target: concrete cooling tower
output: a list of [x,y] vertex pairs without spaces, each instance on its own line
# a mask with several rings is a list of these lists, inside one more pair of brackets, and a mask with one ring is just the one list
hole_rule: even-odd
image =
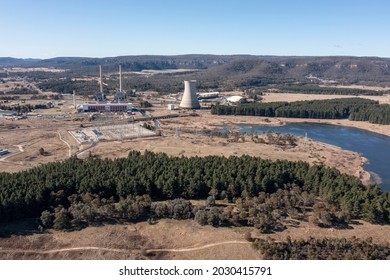
[[183,96],[180,104],[180,108],[193,109],[200,109],[200,105],[196,94],[196,81],[184,81],[184,85],[185,87]]

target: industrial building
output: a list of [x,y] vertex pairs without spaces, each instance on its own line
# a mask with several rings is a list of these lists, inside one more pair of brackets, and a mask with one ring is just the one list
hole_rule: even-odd
[[9,153],[9,150],[5,149],[0,149],[0,156],[5,155]]
[[180,104],[180,108],[189,109],[200,109],[200,104],[197,97],[196,90],[196,81],[192,80],[193,81],[184,81],[184,85],[185,87],[182,99]]
[[16,116],[17,114],[17,112],[8,110],[0,110],[0,117],[5,117]]
[[[102,67],[103,66],[99,65],[100,79],[100,92],[95,94],[96,102],[94,103],[84,103],[77,106],[77,111],[80,112],[131,112],[135,108],[133,104],[125,102],[126,98],[126,94],[122,90],[122,74],[121,65],[119,65],[119,92],[116,93],[115,98],[113,102],[107,102],[104,95],[103,90],[103,84]],[[74,104],[76,107],[75,98],[75,92],[73,94],[74,100]]]
[[199,99],[215,99],[219,97],[219,92],[209,92],[207,93],[199,93],[198,96]]
[[132,103],[86,103],[78,105],[77,110],[80,112],[130,112],[135,108]]
[[227,96],[226,101],[230,103],[234,103],[238,104],[240,103],[244,103],[246,102],[246,98],[242,96],[231,96],[229,97],[228,98]]

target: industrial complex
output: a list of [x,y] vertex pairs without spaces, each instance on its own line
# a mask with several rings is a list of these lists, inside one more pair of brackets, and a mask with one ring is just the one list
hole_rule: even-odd
[[[99,76],[97,76],[99,90],[86,96],[85,94],[76,96],[76,91],[61,94],[60,101],[51,102],[50,109],[44,112],[39,110],[32,110],[26,114],[9,109],[0,111],[0,117],[8,123],[2,127],[8,129],[15,129],[19,127],[17,121],[28,119],[39,124],[46,122],[58,123],[63,122],[66,126],[61,133],[50,135],[50,137],[59,137],[60,143],[65,143],[69,148],[68,155],[78,155],[87,149],[91,149],[96,146],[98,142],[115,141],[125,141],[131,139],[158,136],[162,136],[173,131],[175,135],[180,135],[180,131],[197,131],[193,126],[183,127],[183,120],[188,123],[188,118],[201,115],[201,112],[194,112],[193,110],[205,109],[217,104],[229,104],[245,102],[244,96],[238,96],[236,92],[227,93],[211,92],[197,92],[197,80],[185,80],[183,91],[166,95],[159,95],[152,92],[142,92],[137,94],[135,89],[122,90],[122,66],[119,64],[119,72],[107,74],[110,80],[112,74],[118,78],[118,87],[113,89],[103,82],[103,67],[99,64]],[[3,161],[6,154],[16,157],[18,152],[9,145],[2,145],[0,152]],[[29,83],[20,78],[14,80],[5,78],[4,82],[15,87],[19,83]],[[19,153],[24,153],[24,146],[30,145],[28,141],[19,141]],[[22,105],[17,100],[11,101],[9,105],[18,106]],[[175,119],[180,117],[180,120],[165,121],[169,119]],[[73,148],[69,143],[76,143]],[[168,124],[173,126],[167,129]],[[88,76],[85,80],[91,80]],[[37,100],[32,102],[38,104]],[[30,157],[34,159],[34,154]]]
[[68,132],[74,137],[78,144],[95,143],[99,141],[105,141],[120,140],[138,138],[144,137],[155,136],[156,134],[155,132],[133,123],[134,124],[117,124],[91,127],[87,128],[73,130]]
[[[138,112],[143,115],[140,117],[125,117],[125,121],[117,122],[114,121],[106,122],[89,127],[77,129],[69,131],[78,144],[95,143],[99,141],[105,141],[129,139],[136,138],[154,136],[158,134],[154,131],[146,128],[140,125],[139,121],[154,121],[155,130],[159,127],[157,119],[164,118],[178,117],[178,114],[172,114],[164,115],[152,118],[146,114],[144,110],[137,109],[133,103],[126,103],[126,94],[122,89],[122,70],[119,64],[119,91],[116,92],[112,101],[107,100],[103,90],[103,86],[102,65],[99,66],[100,77],[99,81],[100,87],[100,91],[96,93],[94,102],[85,102],[77,105],[73,104],[79,113],[91,112],[102,113],[130,113]],[[197,94],[196,89],[196,80],[190,81],[184,81],[184,91],[182,95],[179,107],[175,107],[176,99],[180,100],[180,96],[171,102],[167,102],[168,106],[168,110],[183,109],[189,109],[193,110],[201,108],[198,96],[202,99],[208,99],[206,101],[219,100],[219,92]],[[73,97],[75,104],[75,97]]]
[[100,87],[100,92],[96,93],[95,96],[96,102],[79,104],[76,111],[81,112],[131,112],[134,108],[133,103],[125,103],[126,98],[126,94],[122,90],[122,74],[121,65],[119,65],[119,91],[115,95],[114,101],[110,102],[106,101],[106,97],[103,92],[102,70],[102,66],[99,64],[100,80],[99,79]]

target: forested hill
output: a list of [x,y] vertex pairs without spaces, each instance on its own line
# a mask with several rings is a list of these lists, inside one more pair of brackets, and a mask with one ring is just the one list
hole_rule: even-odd
[[[39,61],[33,62],[27,66],[34,67],[52,67],[64,69],[69,69],[78,72],[96,72],[97,65],[103,65],[106,72],[107,71],[118,71],[118,64],[121,64],[124,71],[158,70],[171,69],[207,69],[211,67],[225,64],[238,59],[249,58],[252,56],[242,55],[231,55],[227,56],[221,55],[195,55],[185,55],[169,56],[151,55],[129,56],[108,57],[102,58],[78,57],[59,57],[47,59],[43,59]],[[14,59],[16,65],[24,62],[24,60]],[[4,58],[8,65],[9,59]],[[2,58],[0,58],[0,67],[2,64]]]
[[35,59],[31,58],[25,59],[21,59],[9,57],[0,57],[0,66],[28,66],[36,63],[41,60],[39,59]]
[[372,85],[385,84],[390,84],[390,58],[350,57],[252,57],[254,58],[236,60],[213,69],[206,74],[212,77],[223,77],[227,80],[232,80],[236,85],[255,86],[261,86],[274,83],[277,84],[293,84],[294,82],[313,83],[372,84]]
[[148,69],[162,70],[167,69],[199,69],[204,70],[189,77],[210,83],[215,80],[224,81],[225,86],[229,85],[234,87],[245,86],[260,86],[275,83],[311,82],[313,83],[334,82],[346,84],[354,84],[358,83],[372,85],[390,85],[390,58],[366,57],[307,57],[273,56],[233,55],[204,55],[193,54],[189,55],[165,56],[150,55],[97,58],[75,57],[62,57],[38,60],[17,60],[10,58],[0,58],[0,66],[8,65],[36,67],[51,67],[69,69],[76,73],[96,73],[97,65],[102,64],[107,71],[117,71],[117,65],[122,64],[123,71],[138,71]]
[[[238,202],[240,197],[246,201],[253,200],[251,205],[257,205],[260,194],[262,202],[268,195],[276,193],[281,196],[284,190],[288,192],[291,188],[295,188],[303,196],[319,197],[330,202],[338,211],[342,211],[353,218],[362,218],[373,223],[389,223],[390,199],[389,193],[384,193],[376,186],[365,186],[355,177],[343,174],[336,170],[322,166],[310,166],[305,162],[273,161],[248,156],[232,157],[209,156],[205,157],[171,157],[165,154],[157,154],[149,152],[142,153],[133,151],[128,157],[112,160],[108,159],[90,158],[83,161],[73,157],[62,162],[50,163],[18,173],[0,173],[0,222],[42,215],[52,215],[53,211],[58,217],[73,215],[81,211],[80,196],[89,196],[82,200],[103,216],[126,215],[131,218],[139,217],[139,206],[149,200],[158,201],[174,199],[205,199],[212,193],[216,199],[225,199]],[[275,210],[280,213],[282,200],[275,197]],[[166,209],[155,210],[157,216],[165,216]],[[273,211],[268,206],[262,210],[269,216]],[[108,203],[112,209],[104,212],[102,207]],[[125,203],[122,210],[118,209],[118,203]],[[289,198],[287,203],[298,204]],[[180,209],[188,207],[181,203]]]

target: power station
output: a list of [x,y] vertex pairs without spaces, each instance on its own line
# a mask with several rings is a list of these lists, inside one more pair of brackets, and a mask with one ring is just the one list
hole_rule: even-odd
[[[103,66],[99,65],[100,81],[100,92],[95,94],[96,102],[92,103],[84,103],[77,106],[77,111],[80,112],[131,112],[135,108],[133,104],[126,102],[126,94],[122,90],[122,74],[121,65],[119,65],[119,92],[117,92],[114,98],[113,102],[107,102],[105,96],[103,92],[103,82],[102,67]],[[74,105],[76,105],[75,102],[75,96],[74,99]]]
[[196,83],[195,79],[190,81],[184,81],[184,91],[182,99],[180,104],[180,108],[187,109],[200,109],[200,104],[197,97],[196,90]]

